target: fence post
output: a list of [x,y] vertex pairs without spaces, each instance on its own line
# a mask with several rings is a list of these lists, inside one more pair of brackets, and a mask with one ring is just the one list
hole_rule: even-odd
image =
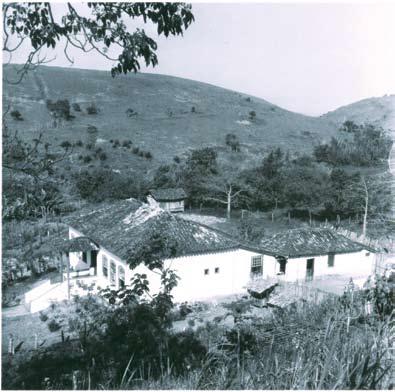
[[73,371],[72,374],[72,388],[73,390],[77,390],[78,388],[78,381],[77,377],[78,371]]
[[11,335],[10,333],[9,338],[8,352],[10,355],[14,355],[14,341],[12,333]]

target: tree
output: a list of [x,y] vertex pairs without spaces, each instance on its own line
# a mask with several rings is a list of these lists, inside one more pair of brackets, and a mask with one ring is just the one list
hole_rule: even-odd
[[87,127],[86,134],[86,145],[92,146],[92,149],[96,144],[98,136],[98,131],[97,127],[89,124]]
[[19,78],[12,83],[19,83],[28,71],[41,64],[51,61],[41,55],[41,51],[45,48],[63,46],[64,54],[70,63],[74,62],[68,51],[71,46],[87,53],[93,51],[98,53],[110,61],[115,63],[111,69],[112,77],[122,73],[137,72],[140,68],[140,61],[143,60],[147,66],[155,66],[158,62],[156,53],[157,45],[155,41],[145,33],[143,29],[130,30],[127,26],[126,20],[141,20],[145,23],[150,22],[156,25],[158,35],[182,35],[194,20],[190,5],[182,3],[129,3],[125,2],[111,3],[89,3],[77,7],[72,3],[66,3],[64,11],[60,19],[56,19],[53,10],[53,5],[48,2],[37,3],[3,3],[3,52],[9,54],[9,62],[25,41],[30,41],[31,49],[24,64],[18,71]]
[[307,209],[309,213],[310,225],[312,220],[312,210],[315,208],[322,207],[324,203],[324,197],[327,192],[327,185],[329,180],[327,172],[314,162],[312,158],[308,156],[302,156],[302,157],[292,160],[284,168],[284,189],[286,204],[293,208],[298,208]]
[[353,121],[349,120],[346,120],[341,126],[338,130],[343,132],[350,133],[354,133],[358,131],[359,128],[360,130],[360,126]]
[[217,153],[215,149],[211,147],[206,147],[199,149],[193,150],[190,156],[187,160],[186,164],[193,170],[197,170],[201,172],[201,174],[205,175],[216,174],[217,172]]
[[249,115],[250,120],[255,120],[256,116],[256,112],[255,111],[251,111],[250,110]]
[[50,101],[52,100],[47,100],[46,103],[47,108],[55,119],[61,119],[70,120],[72,117],[70,113],[70,105],[69,100],[65,99],[63,100],[58,100],[55,102]]
[[240,150],[240,143],[236,135],[234,134],[227,134],[225,139],[226,145],[230,147],[231,149],[231,151],[239,152]]
[[272,220],[274,220],[274,213],[282,202],[284,201],[285,195],[285,179],[284,172],[285,160],[283,151],[279,148],[273,150],[262,160],[262,164],[256,169],[253,181],[256,189],[255,196],[258,200],[258,204],[261,204],[264,208],[268,207],[272,209]]
[[173,165],[180,174],[180,184],[182,185],[189,196],[189,201],[192,203],[201,203],[204,199],[207,193],[207,189],[204,185],[205,182],[218,173],[217,154],[216,150],[212,146],[199,149],[193,150],[183,165]]
[[237,227],[239,235],[243,241],[246,241],[258,244],[261,241],[265,234],[264,226],[264,222],[262,218],[256,217],[248,214],[247,216],[242,218],[238,223]]
[[53,174],[55,165],[66,158],[71,153],[72,149],[66,146],[60,154],[56,154],[50,151],[49,144],[43,142],[42,133],[30,143],[24,141],[19,135],[17,131],[11,133],[3,122],[3,159],[2,164],[3,168],[8,169],[12,173],[19,173],[31,176],[37,180],[44,179]]
[[346,194],[349,200],[349,204],[352,205],[355,210],[362,213],[362,234],[365,238],[367,231],[368,222],[371,217],[376,216],[384,215],[390,211],[392,198],[390,184],[390,180],[389,175],[384,174],[367,176],[365,175],[358,175],[354,180],[348,183],[345,189]]
[[318,145],[314,149],[314,154],[318,162],[326,162],[333,165],[348,164],[366,166],[373,166],[378,165],[387,160],[392,144],[392,138],[381,127],[377,127],[369,124],[363,125],[357,125],[352,122],[345,122],[339,131],[344,133],[331,138],[330,142]]
[[204,196],[204,200],[212,201],[226,205],[227,217],[230,220],[232,206],[237,202],[239,197],[242,192],[246,192],[246,186],[241,179],[238,173],[229,167],[230,168],[222,168],[221,172],[219,175],[206,178],[203,184],[207,191],[208,196]]
[[74,174],[74,179],[76,188],[81,197],[90,201],[97,202],[108,200],[113,200],[126,199],[132,197],[140,198],[145,193],[146,189],[142,178],[135,175],[132,177],[124,173],[115,173],[111,170],[100,167],[97,167],[91,170],[83,170]]
[[167,165],[162,165],[158,167],[154,175],[152,182],[152,188],[172,188],[176,187],[181,186],[181,169],[175,164],[171,164]]
[[148,235],[143,238],[140,243],[128,251],[127,261],[132,270],[142,263],[151,270],[159,269],[163,269],[163,260],[170,258],[175,257],[179,249],[177,241],[168,234],[165,227],[158,225],[151,229]]
[[3,181],[2,208],[3,216],[3,220],[10,220],[14,219],[19,220],[30,218],[45,217],[49,214],[55,213],[59,213],[63,200],[61,192],[54,182],[46,179],[41,181],[36,181],[31,176],[23,175],[17,176],[5,177]]
[[93,103],[92,103],[86,108],[87,114],[91,115],[95,115],[98,114],[99,110],[95,104]]
[[328,190],[326,194],[325,207],[326,211],[331,215],[337,215],[350,216],[356,212],[354,203],[350,202],[350,195],[353,194],[349,190],[356,181],[358,181],[358,174],[347,174],[344,169],[334,168],[331,172],[329,178]]

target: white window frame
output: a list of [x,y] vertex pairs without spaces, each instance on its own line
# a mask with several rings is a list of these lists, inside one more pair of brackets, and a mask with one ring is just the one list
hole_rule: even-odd
[[[109,280],[111,285],[116,285],[117,283],[117,272],[116,274],[117,269],[117,265],[115,261],[111,259],[110,258],[109,269]],[[112,271],[112,266],[114,266],[114,271]]]
[[[121,288],[125,287],[126,283],[125,272],[125,268],[123,266],[119,265],[118,268],[118,287]],[[121,280],[123,283],[123,285],[121,285]]]
[[[251,256],[251,271],[250,269],[251,276],[257,277],[258,276],[262,276],[263,274],[263,256],[261,255]],[[259,269],[257,272],[256,269]]]
[[102,272],[103,276],[109,279],[109,262],[108,258],[104,255],[102,255]]

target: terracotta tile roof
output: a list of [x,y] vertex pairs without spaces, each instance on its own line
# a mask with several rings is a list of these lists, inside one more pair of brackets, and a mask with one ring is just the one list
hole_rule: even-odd
[[176,201],[185,199],[187,196],[185,192],[182,188],[165,188],[167,189],[161,188],[163,189],[155,189],[150,191],[150,193],[155,200],[158,201]]
[[62,243],[58,245],[58,250],[65,252],[84,252],[94,250],[98,250],[99,248],[90,238],[83,236],[79,237],[76,237],[71,239],[67,239]]
[[351,253],[361,251],[367,247],[327,228],[301,228],[299,229],[294,229],[279,233],[269,238],[262,240],[260,245],[269,249],[273,252],[280,256],[289,257],[316,256],[323,255],[330,253]]
[[178,241],[179,251],[176,257],[187,255],[225,251],[242,247],[237,241],[223,233],[191,221],[185,220],[161,209],[156,205],[143,204],[133,199],[116,202],[111,205],[100,206],[94,210],[86,211],[80,211],[78,216],[70,218],[66,223],[122,259],[126,258],[128,250],[136,245],[149,234],[150,230],[157,227],[169,234]]

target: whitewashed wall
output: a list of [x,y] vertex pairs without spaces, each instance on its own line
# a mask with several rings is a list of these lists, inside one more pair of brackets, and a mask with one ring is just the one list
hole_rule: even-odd
[[[171,268],[180,278],[178,285],[172,292],[175,301],[178,302],[207,299],[212,297],[221,296],[246,292],[245,286],[250,281],[251,263],[251,258],[260,254],[240,249],[232,251],[183,257],[164,261],[165,268]],[[151,295],[159,292],[160,286],[160,276],[143,265],[141,265],[133,270],[126,268],[125,271],[127,285],[136,273],[142,274],[146,274],[149,281],[150,293]],[[275,275],[276,271],[276,261],[273,257],[267,256],[263,256],[263,278]],[[124,265],[121,260],[105,250],[101,249],[98,256],[98,275],[104,279],[102,272],[102,254],[108,258],[114,260],[117,264]],[[205,269],[209,269],[209,274],[205,275]],[[215,271],[216,267],[219,269],[217,273]]]
[[160,202],[159,205],[162,209],[169,211],[175,210],[180,211],[184,211],[184,201],[182,200],[183,201],[167,202]]
[[[189,300],[203,299],[212,297],[247,292],[245,287],[251,278],[251,260],[253,256],[260,256],[256,253],[241,249],[219,253],[215,253],[184,257],[179,258],[167,261],[165,265],[171,267],[181,279],[178,285],[173,292],[175,300],[179,302]],[[263,256],[263,278],[276,274],[276,261],[273,257],[267,256]],[[205,275],[205,269],[209,269],[209,274]],[[219,268],[219,272],[215,274],[215,268]]]
[[290,258],[287,263],[284,279],[288,281],[305,280],[306,276],[306,269],[307,259],[314,258],[314,277],[317,277],[325,275],[341,275],[349,277],[368,276],[374,272],[375,256],[372,252],[366,257],[367,251],[364,250],[356,253],[338,254],[335,255],[333,267],[328,267],[328,255],[312,257]]
[[[178,302],[207,299],[213,297],[246,292],[245,286],[251,278],[251,258],[260,254],[241,249],[217,253],[211,253],[165,260],[165,268],[170,267],[180,278],[178,285],[173,292],[174,299]],[[349,277],[369,276],[374,270],[375,256],[372,252],[367,256],[368,251],[345,254],[335,254],[334,267],[328,267],[328,255],[314,257],[314,277],[339,274]],[[97,283],[102,287],[110,285],[110,262],[114,261],[116,268],[116,278],[114,288],[119,288],[119,267],[123,267],[125,271],[125,283],[129,284],[135,273],[146,274],[150,284],[150,294],[158,293],[160,286],[160,276],[142,265],[132,270],[128,267],[124,261],[109,251],[101,247],[97,256]],[[283,278],[288,281],[305,280],[306,276],[306,264],[309,257],[289,258],[286,267],[286,272]],[[279,273],[280,265],[273,256],[263,255],[263,278],[274,277]],[[103,274],[103,255],[108,259],[108,279]],[[75,229],[70,228],[70,238],[83,235]],[[209,269],[209,274],[205,275],[205,269]],[[220,268],[217,274],[215,268]]]

